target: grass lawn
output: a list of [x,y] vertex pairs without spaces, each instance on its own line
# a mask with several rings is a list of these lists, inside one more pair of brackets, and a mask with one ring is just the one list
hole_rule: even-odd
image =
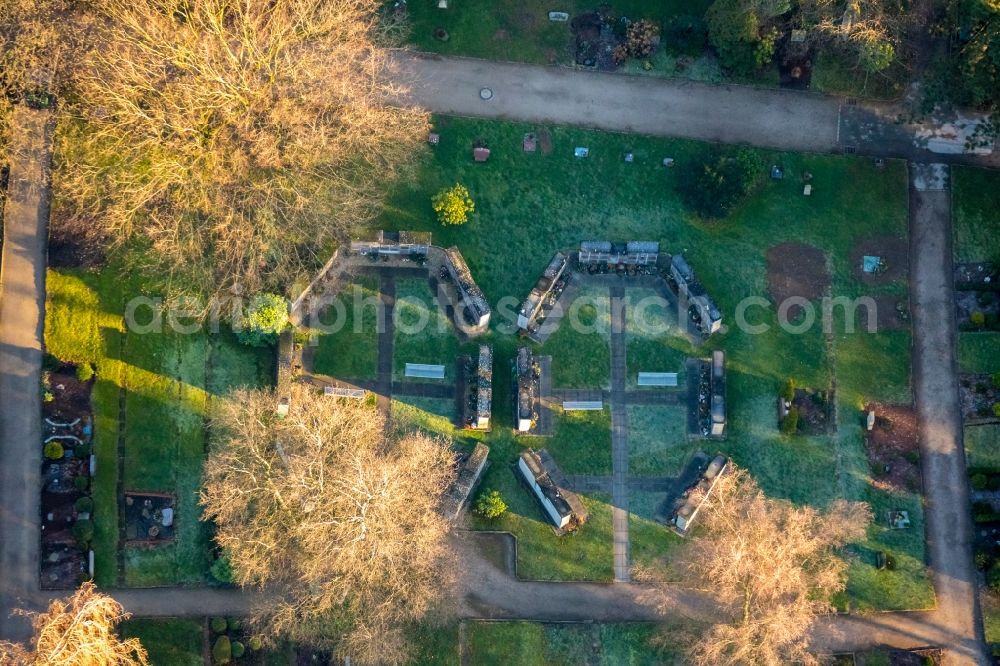
[[610,384],[610,299],[606,289],[594,287],[585,287],[578,292],[560,324],[559,329],[548,338],[539,353],[552,356],[553,388],[607,388]]
[[638,372],[678,372],[679,390],[683,389],[686,383],[685,361],[690,356],[696,355],[697,351],[678,328],[676,310],[649,289],[636,288],[626,290],[626,343],[627,387],[636,388]]
[[986,642],[994,651],[1000,648],[1000,600],[995,594],[984,588],[980,593],[980,599],[983,616],[983,622]]
[[452,322],[440,307],[425,279],[399,279],[396,283],[396,291],[394,345],[394,368],[393,375],[395,380],[440,382],[442,380],[425,380],[404,377],[406,363],[435,364],[445,365],[445,381],[455,382],[456,360],[460,347]]
[[628,405],[626,409],[629,427],[629,474],[633,476],[677,476],[693,453],[704,445],[690,442],[687,435],[687,407],[683,405]]
[[409,636],[414,646],[414,653],[411,663],[415,666],[459,666],[459,621],[453,621],[441,626],[423,624],[410,629]]
[[996,212],[1000,207],[1000,172],[969,167],[954,167],[952,171],[952,178],[954,229],[954,244],[955,260],[959,262],[1000,261],[1000,236],[997,232]]
[[964,373],[989,373],[1000,372],[1000,332],[959,332],[958,351],[960,371]]
[[497,666],[513,664],[520,666],[574,666],[578,664],[617,666],[656,665],[674,663],[676,655],[651,646],[650,642],[657,630],[657,626],[646,624],[547,624],[528,622],[467,622],[465,633],[466,637],[465,656],[470,664],[478,666]]
[[[124,333],[123,304],[139,291],[140,284],[121,280],[111,267],[102,272],[49,271],[46,340],[47,352],[65,361],[94,363],[98,376],[92,400],[95,423],[95,451],[99,467],[93,490],[95,505],[95,578],[100,586],[117,583],[118,507],[117,490],[120,443],[124,452],[122,485],[126,491],[170,492],[176,497],[176,542],[152,548],[125,547],[124,584],[142,586],[203,582],[209,565],[209,540],[207,526],[201,522],[197,501],[206,442],[205,422],[212,398],[238,386],[267,384],[273,375],[273,351],[240,346],[232,332],[178,334],[165,325],[160,333]],[[119,399],[124,395],[124,420],[119,420]]]
[[1000,425],[976,425],[964,427],[964,446],[969,467],[984,467],[996,469],[1000,469]]
[[334,302],[321,316],[321,322],[333,332],[317,335],[312,366],[315,373],[346,379],[374,379],[377,371],[377,322],[378,284],[375,278],[360,276],[336,297]]
[[606,406],[602,411],[581,411],[559,412],[554,415],[555,423],[555,431],[552,437],[533,441],[529,438],[523,438],[528,445],[538,448],[544,447],[550,452],[562,471],[566,474],[610,475],[612,470],[611,443],[611,425],[610,408]]
[[131,619],[122,623],[120,630],[122,636],[129,638],[138,638],[148,653],[149,663],[158,666],[204,666],[202,647],[203,643],[203,620],[171,618],[169,619]]
[[661,524],[654,521],[653,516],[658,505],[663,498],[663,493],[641,492],[631,491],[629,499],[629,526],[630,556],[634,574],[637,579],[662,581],[663,580],[677,580],[681,577],[670,570],[670,556],[684,543],[683,539]]

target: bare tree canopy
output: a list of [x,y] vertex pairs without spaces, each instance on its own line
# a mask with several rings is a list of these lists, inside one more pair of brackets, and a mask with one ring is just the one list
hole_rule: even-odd
[[753,664],[780,666],[792,663],[811,664],[818,662],[807,650],[807,632],[818,615],[831,611],[829,595],[845,589],[847,564],[833,550],[863,537],[872,517],[867,504],[836,501],[825,512],[779,500],[768,499],[747,472],[735,468],[720,480],[699,514],[700,531],[683,553],[683,566],[690,580],[711,594],[725,620],[692,639],[691,659],[695,664],[717,666]]
[[213,443],[205,468],[202,501],[207,518],[216,521],[217,541],[229,556],[237,583],[267,588],[277,596],[258,612],[256,627],[267,636],[284,636],[316,645],[336,648],[361,663],[400,663],[407,657],[406,623],[440,615],[454,579],[454,557],[447,538],[448,526],[438,508],[453,477],[454,455],[447,442],[419,434],[387,436],[383,417],[372,405],[332,398],[306,387],[295,388],[287,417],[276,417],[277,396],[273,391],[239,391],[221,405],[213,424]]
[[146,666],[148,662],[146,653],[137,639],[120,640],[116,633],[117,624],[128,617],[121,605],[112,598],[96,592],[93,584],[87,582],[66,601],[54,600],[46,611],[33,617],[34,636],[30,647],[26,648],[20,644],[0,643],[0,666]]
[[398,92],[387,75],[391,60],[380,45],[379,0],[274,0],[266,3],[237,0],[94,0],[86,4],[94,23],[93,36],[75,71],[59,138],[56,186],[63,200],[58,222],[82,230],[95,226],[113,244],[139,239],[153,250],[149,258],[177,291],[198,289],[209,293],[238,284],[246,291],[283,289],[295,277],[321,263],[331,243],[368,221],[379,205],[386,186],[413,153],[428,123],[424,112],[389,107],[385,101]]

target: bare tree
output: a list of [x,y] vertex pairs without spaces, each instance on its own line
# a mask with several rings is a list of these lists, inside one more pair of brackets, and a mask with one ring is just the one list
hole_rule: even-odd
[[114,245],[140,239],[153,250],[145,254],[175,290],[216,291],[237,285],[249,292],[265,287],[275,292],[318,264],[330,245],[370,219],[390,182],[414,153],[428,122],[424,112],[390,107],[385,101],[400,93],[390,79],[391,60],[382,45],[378,0],[274,0],[266,3],[237,0],[92,0],[87,6],[95,23],[94,35],[74,74],[74,93],[59,132],[57,187],[63,198],[59,224],[98,227]]
[[29,648],[17,643],[0,643],[0,666],[147,666],[147,653],[136,638],[121,640],[116,633],[117,624],[128,616],[121,605],[110,597],[96,592],[93,584],[87,582],[66,601],[56,600],[51,603],[47,611],[33,616],[34,637]]
[[454,456],[447,442],[419,434],[387,435],[385,420],[373,406],[324,396],[309,387],[294,388],[289,413],[282,419],[274,414],[278,399],[274,391],[239,391],[221,405],[213,423],[214,437],[206,467],[202,499],[206,517],[218,526],[216,539],[228,555],[238,584],[265,587],[276,595],[257,613],[255,626],[266,635],[288,637],[311,644],[334,648],[362,663],[400,663],[407,657],[406,625],[413,622],[442,615],[454,578],[454,557],[447,538],[448,526],[438,507],[453,477]]
[[721,479],[698,515],[699,533],[683,551],[682,566],[689,579],[712,596],[726,620],[691,638],[691,659],[695,664],[718,666],[753,664],[776,666],[792,663],[813,664],[818,662],[807,650],[807,632],[818,615],[831,611],[829,595],[845,588],[846,563],[833,550],[863,537],[872,517],[867,504],[836,501],[824,513],[808,506],[796,506],[787,501],[769,499],[746,472],[736,468]]

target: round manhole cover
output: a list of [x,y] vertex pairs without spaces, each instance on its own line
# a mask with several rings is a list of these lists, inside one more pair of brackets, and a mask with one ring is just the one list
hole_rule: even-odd
[[491,100],[494,94],[492,89],[484,87],[480,91],[479,96],[480,94],[481,99],[486,100]]

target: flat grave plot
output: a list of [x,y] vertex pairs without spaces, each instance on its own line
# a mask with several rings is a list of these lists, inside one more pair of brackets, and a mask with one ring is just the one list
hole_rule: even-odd
[[303,363],[311,373],[343,379],[375,379],[377,360],[377,306],[379,297],[377,276],[364,275],[358,277],[335,297],[332,304],[319,313],[320,322],[328,333],[317,333],[316,338],[303,345]]
[[1000,469],[1000,423],[999,424],[985,425],[965,426],[964,431],[964,445],[967,459],[967,463],[970,468],[981,468]]
[[405,369],[406,364],[446,365],[444,383],[454,383],[456,376],[456,360],[460,346],[452,321],[440,306],[426,279],[397,279],[394,318],[393,381],[424,382],[429,380],[406,376]]
[[870,465],[873,472],[873,484],[880,489],[888,491],[907,491],[920,494],[922,487],[920,462],[918,422],[915,410],[907,405],[886,405],[878,403],[872,403],[864,406],[875,413],[875,421],[872,429],[864,434],[865,442]]
[[629,474],[633,476],[650,476],[655,477],[676,476],[692,453],[699,448],[699,443],[690,441],[687,434],[687,405],[627,405],[627,414],[629,429]]
[[974,263],[1000,260],[1000,236],[996,232],[996,214],[1000,207],[1000,175],[994,170],[958,166],[951,169],[954,227],[954,247],[955,261],[959,263]]
[[553,388],[608,388],[610,380],[610,300],[606,288],[588,285],[578,289],[572,302],[562,303],[566,310],[559,327],[546,341],[542,348],[542,353],[552,355]]
[[602,409],[591,411],[567,411],[559,410],[553,415],[554,425],[554,434],[550,437],[535,441],[525,438],[518,439],[527,445],[546,448],[553,457],[564,474],[602,475],[611,473],[611,423],[610,408],[605,405]]
[[124,517],[126,542],[131,545],[155,546],[173,541],[175,536],[174,510],[175,498],[169,493],[152,493],[126,492],[124,500]]
[[666,300],[656,290],[629,286],[626,290],[626,357],[627,371],[626,386],[630,389],[639,388],[637,380],[639,372],[661,372],[678,373],[678,390],[683,390],[686,383],[685,362],[688,356],[695,353],[695,349],[679,326],[676,305]]
[[788,298],[799,297],[808,300],[815,300],[824,295],[830,284],[830,278],[826,263],[827,259],[825,253],[820,249],[804,243],[786,242],[773,246],[767,250],[767,262],[768,294],[775,303],[779,304]]

